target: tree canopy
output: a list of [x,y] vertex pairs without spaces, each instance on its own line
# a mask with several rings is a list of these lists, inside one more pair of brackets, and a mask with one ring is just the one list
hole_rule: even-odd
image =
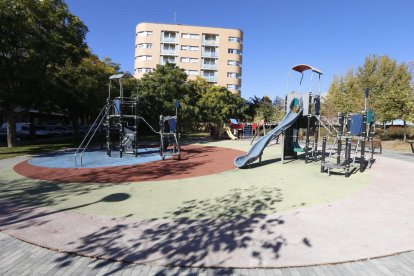
[[66,4],[60,0],[45,0],[41,1],[23,0],[0,0],[0,106],[6,114],[8,125],[8,145],[12,147],[15,143],[15,121],[18,117],[17,108],[26,111],[45,100],[47,94],[49,82],[49,75],[55,73],[57,68],[64,65],[69,61],[76,63],[81,61],[86,52],[85,36],[88,29],[79,18],[70,13]]
[[367,88],[369,92],[369,108],[374,110],[378,119],[382,121],[388,121],[398,119],[408,120],[413,112],[413,91],[410,84],[412,77],[410,72],[406,64],[399,64],[394,60],[386,56],[370,56],[365,59],[365,63],[354,70],[349,71],[344,75],[335,77],[330,87],[326,97],[323,111],[325,115],[332,115],[337,112],[354,113],[364,111],[364,92]]

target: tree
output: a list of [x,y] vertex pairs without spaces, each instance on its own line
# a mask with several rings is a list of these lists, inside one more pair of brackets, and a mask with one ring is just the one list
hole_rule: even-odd
[[184,95],[186,95],[188,87],[186,83],[187,77],[184,71],[173,64],[168,64],[164,65],[158,65],[154,71],[144,75],[137,83],[137,89],[136,93],[139,98],[139,104],[140,114],[153,126],[158,125],[160,115],[170,115],[175,114],[175,101],[182,100]]
[[85,36],[87,28],[78,17],[71,14],[63,0],[45,0],[41,1],[25,0],[0,0],[0,106],[6,115],[8,126],[7,142],[9,147],[15,146],[15,123],[19,116],[19,113],[26,112],[41,102],[47,101],[47,91],[49,76],[55,72],[58,67],[63,65],[69,60],[75,63],[80,61],[84,55],[86,49]]
[[248,114],[257,122],[261,120],[270,121],[279,121],[283,118],[284,114],[284,99],[277,96],[273,102],[267,95],[261,98],[254,96],[249,99],[248,104],[249,108],[248,109]]
[[91,122],[102,107],[105,105],[108,94],[108,80],[109,76],[115,73],[119,68],[117,64],[112,63],[110,59],[106,58],[102,61],[96,56],[91,53],[78,64],[69,61],[57,70],[54,76],[54,82],[53,96],[51,96],[51,102],[63,113],[67,115],[70,119],[75,132],[78,133],[78,125],[79,119],[84,119],[87,123]]
[[349,71],[343,76],[335,77],[329,89],[328,94],[325,99],[328,106],[332,107],[330,111],[350,113],[364,111],[364,90],[369,89],[369,108],[374,110],[378,119],[384,122],[397,119],[408,120],[413,111],[412,106],[412,91],[410,84],[412,77],[406,64],[399,64],[394,60],[386,56],[374,56],[366,57],[364,65],[358,67],[356,71]]
[[199,102],[199,106],[201,107],[203,114],[203,119],[210,127],[217,129],[221,127],[225,123],[232,117],[237,118],[243,119],[244,115],[248,108],[245,100],[239,96],[232,93],[224,87],[218,86],[210,86],[208,93],[203,94]]

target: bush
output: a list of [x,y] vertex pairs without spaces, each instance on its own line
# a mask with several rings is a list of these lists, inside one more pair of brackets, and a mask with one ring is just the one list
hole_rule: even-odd
[[[383,140],[392,140],[401,139],[401,141],[404,137],[404,127],[400,126],[390,126],[386,128],[386,131],[384,135],[383,129],[376,128],[375,136],[380,137],[382,141]],[[414,139],[414,127],[408,126],[407,129],[407,139]]]

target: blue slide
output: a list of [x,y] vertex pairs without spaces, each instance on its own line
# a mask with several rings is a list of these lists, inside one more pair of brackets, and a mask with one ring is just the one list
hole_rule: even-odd
[[278,126],[256,142],[246,154],[238,157],[234,161],[234,165],[238,167],[242,167],[247,165],[253,162],[261,156],[264,150],[269,143],[284,131],[294,124],[299,117],[301,116],[302,112],[302,108],[300,108],[298,112],[291,110],[289,112]]

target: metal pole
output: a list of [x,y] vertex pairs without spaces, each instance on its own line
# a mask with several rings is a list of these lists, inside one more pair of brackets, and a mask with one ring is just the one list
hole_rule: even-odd
[[350,162],[351,144],[351,140],[350,138],[346,138],[346,151],[345,156],[346,160],[345,161],[345,177],[349,177],[350,175]]
[[362,138],[363,138],[361,142],[361,150],[360,167],[360,172],[364,172],[365,168],[365,151],[366,133],[366,125],[367,115],[366,110],[363,115],[362,130]]
[[322,143],[322,148],[321,165],[321,173],[325,172],[324,171],[325,155],[326,151],[327,137],[325,136],[323,136]]
[[163,153],[164,149],[164,120],[163,115],[160,115],[159,126],[160,124],[160,155],[164,160],[164,151]]
[[344,123],[344,117],[343,113],[340,113],[339,116],[339,121],[340,127],[338,135],[337,156],[337,165],[341,164],[340,163],[340,159],[342,147],[342,139]]
[[311,117],[309,114],[307,117],[307,124],[306,137],[305,154],[305,163],[308,163],[309,145],[310,143],[310,125]]

